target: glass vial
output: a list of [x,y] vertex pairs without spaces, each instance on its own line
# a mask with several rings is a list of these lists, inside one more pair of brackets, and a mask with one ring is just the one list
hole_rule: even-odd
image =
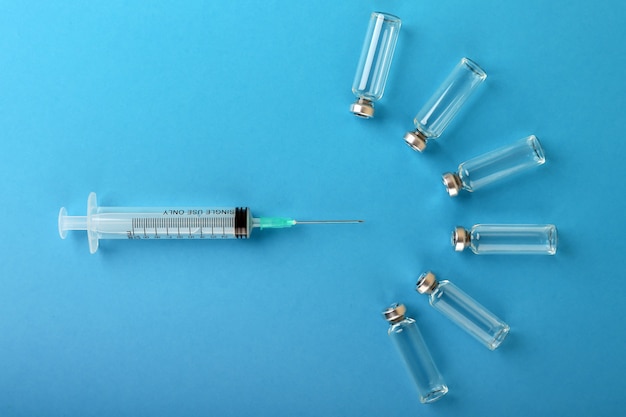
[[456,251],[462,251],[468,247],[476,254],[520,254],[543,255],[555,255],[557,250],[557,228],[553,225],[495,225],[479,224],[473,226],[469,231],[459,225],[452,234],[452,244]]
[[486,79],[487,75],[475,62],[467,58],[462,58],[447,78],[430,99],[417,114],[414,120],[416,130],[405,134],[404,139],[411,148],[421,153],[426,147],[428,140],[438,138],[443,132],[475,89]]
[[417,387],[421,403],[428,403],[436,401],[447,393],[448,389],[432,358],[414,319],[405,317],[406,309],[404,305],[394,304],[383,312],[384,317],[390,324],[388,331],[389,335],[405,363]]
[[384,91],[401,25],[401,19],[395,16],[386,13],[374,12],[371,16],[353,83],[352,91],[358,99],[351,106],[350,111],[358,117],[371,118],[374,114],[374,102],[382,98]]
[[462,189],[472,192],[487,185],[545,163],[544,152],[539,141],[535,136],[531,135],[510,145],[487,153],[464,162],[459,165],[457,173],[444,173],[443,181],[449,195],[454,198]]
[[495,350],[502,342],[510,331],[509,326],[470,297],[449,281],[438,282],[433,272],[425,272],[419,278],[415,289],[421,294],[428,294],[430,305],[443,314],[491,350]]

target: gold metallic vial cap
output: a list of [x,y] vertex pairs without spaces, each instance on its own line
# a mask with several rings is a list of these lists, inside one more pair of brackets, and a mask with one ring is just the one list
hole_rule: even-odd
[[356,102],[351,105],[350,110],[352,113],[359,117],[368,119],[374,117],[374,108],[373,103],[369,100],[363,98],[359,98]]
[[452,234],[452,240],[451,242],[454,247],[455,251],[461,252],[470,245],[470,234],[464,227],[457,226]]
[[404,135],[404,139],[408,146],[409,146],[414,150],[422,153],[425,149],[427,144],[427,140],[423,133],[418,130],[408,132]]
[[436,277],[433,273],[429,271],[430,272],[423,273],[418,279],[416,286],[416,291],[422,294],[430,294],[438,284]]
[[402,304],[392,304],[390,307],[383,311],[383,314],[386,320],[391,323],[395,323],[403,320],[405,316],[406,311],[406,307]]
[[462,182],[458,174],[448,172],[448,173],[443,174],[442,179],[447,191],[449,196],[453,197],[457,196],[462,187]]

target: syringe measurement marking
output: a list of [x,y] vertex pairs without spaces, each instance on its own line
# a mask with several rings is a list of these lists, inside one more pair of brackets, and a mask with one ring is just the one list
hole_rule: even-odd
[[[176,229],[175,237],[192,239],[199,235],[200,238],[228,238],[227,228],[234,229],[234,218],[230,217],[208,217],[206,218],[132,218],[131,223],[131,230],[129,234],[129,238],[140,239],[148,239],[153,238],[160,239],[162,235],[159,235],[159,229],[165,229],[165,236],[171,239],[175,236],[170,233],[170,229]],[[210,228],[211,232],[208,236],[203,232],[205,228]],[[137,229],[143,231],[137,234]],[[186,234],[184,229],[188,229]],[[200,229],[197,231],[193,230]]]

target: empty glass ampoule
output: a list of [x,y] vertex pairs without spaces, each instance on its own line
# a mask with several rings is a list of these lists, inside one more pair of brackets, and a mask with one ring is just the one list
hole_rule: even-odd
[[510,225],[498,225],[478,224],[467,230],[459,225],[452,234],[452,244],[456,251],[462,251],[468,247],[476,254],[521,254],[544,255],[555,255],[557,250],[557,230],[555,226],[550,224],[544,225],[526,224]]
[[440,398],[448,392],[448,388],[437,368],[433,360],[414,319],[405,317],[406,309],[404,305],[393,304],[383,312],[384,317],[390,324],[388,331],[389,335],[405,363],[411,376],[416,384],[421,403],[428,403],[433,402]]
[[475,89],[486,79],[487,75],[475,62],[467,58],[462,58],[457,65],[439,88],[417,114],[414,120],[416,130],[405,134],[404,139],[409,146],[415,150],[421,152],[426,148],[427,141],[439,137]]
[[428,294],[430,304],[491,350],[496,349],[506,337],[510,330],[509,326],[470,297],[449,281],[438,282],[433,272],[425,272],[418,279],[416,290],[421,294]]
[[539,141],[533,134],[512,144],[466,161],[459,165],[457,173],[444,173],[443,181],[449,195],[454,198],[462,189],[472,192],[489,184],[545,163],[545,156]]
[[371,118],[374,114],[374,102],[382,98],[389,72],[401,24],[400,18],[386,13],[374,12],[371,16],[352,87],[352,91],[358,99],[352,104],[350,110],[357,116],[364,118]]

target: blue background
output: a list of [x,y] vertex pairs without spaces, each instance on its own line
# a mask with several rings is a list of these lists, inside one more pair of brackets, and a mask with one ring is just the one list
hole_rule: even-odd
[[[4,416],[309,415],[408,415],[439,416],[618,415],[626,404],[624,233],[624,109],[626,105],[626,2],[554,0],[464,1],[170,1],[134,2],[112,1],[5,2],[0,3],[0,190],[2,194],[0,288],[0,414]],[[73,215],[84,215],[88,192],[97,191],[101,206],[249,205],[257,216],[285,215],[300,218],[364,218],[366,224],[349,226],[302,226],[289,230],[257,231],[251,240],[219,242],[170,241],[166,242],[102,241],[98,253],[90,256],[84,231],[59,239],[56,214],[62,205]],[[517,180],[452,200],[445,193],[439,176],[464,160],[534,133],[542,142],[549,162]],[[349,114],[352,81],[369,15],[375,9],[397,14],[404,20],[387,87],[373,120],[360,120]],[[401,140],[417,111],[463,55],[478,61],[489,77],[441,137],[423,155],[411,151]],[[448,236],[454,226],[479,223],[556,223],[561,234],[556,257],[483,257],[452,251]],[[510,324],[513,332],[495,353],[487,350],[428,306],[427,299],[413,290],[417,276],[426,269],[448,278]],[[412,384],[388,337],[381,311],[393,301],[403,301],[417,321],[451,392],[436,404],[420,405]]]

